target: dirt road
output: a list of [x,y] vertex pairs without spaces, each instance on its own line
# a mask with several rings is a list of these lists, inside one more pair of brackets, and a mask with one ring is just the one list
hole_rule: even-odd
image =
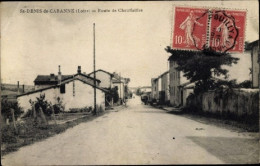
[[60,134],[40,142],[22,148],[18,151],[2,157],[2,165],[78,165],[82,164],[86,165],[91,164],[199,164],[244,163],[258,163],[258,139],[248,136],[248,133],[239,133],[207,124],[203,124],[193,120],[177,115],[167,114],[165,111],[141,104],[140,98],[136,98],[128,101],[128,107],[121,110],[112,112],[87,123],[83,123]]

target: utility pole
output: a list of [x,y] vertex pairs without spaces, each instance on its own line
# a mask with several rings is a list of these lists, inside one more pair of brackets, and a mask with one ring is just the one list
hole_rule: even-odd
[[19,85],[19,81],[17,81],[17,92],[18,96],[20,92],[19,87],[20,89]]
[[96,78],[95,65],[96,61],[95,63],[95,23],[93,23],[93,63],[94,77],[94,115],[97,115],[96,104]]
[[123,101],[121,91],[121,85],[122,87],[121,82],[121,71],[119,74],[119,80],[120,84],[119,82],[120,87],[119,85],[120,91],[120,99],[121,97],[120,105]]

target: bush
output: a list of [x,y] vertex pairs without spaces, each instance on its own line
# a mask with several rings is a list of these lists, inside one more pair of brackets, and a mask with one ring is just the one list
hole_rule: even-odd
[[56,114],[60,113],[64,111],[64,106],[62,101],[58,96],[57,100],[57,104],[55,104],[53,105],[54,113]]
[[38,112],[39,109],[42,108],[44,114],[48,116],[50,116],[52,113],[52,107],[51,103],[46,100],[45,98],[45,94],[41,94],[40,97],[36,97],[36,101],[31,101],[31,100],[29,101],[33,107],[34,104],[36,112]]
[[68,112],[68,113],[72,113],[85,112],[92,112],[93,109],[90,105],[90,107],[76,108],[70,108]]
[[[62,101],[58,96],[57,100],[57,104],[52,105],[52,103],[47,101],[45,98],[45,97],[44,93],[43,95],[39,95],[41,96],[35,101],[30,100],[29,102],[30,102],[33,108],[33,105],[35,105],[35,110],[38,111],[41,106],[42,109],[44,114],[48,116],[50,116],[52,113],[52,109],[53,109],[55,114],[56,114],[60,113],[64,111],[64,106]],[[33,112],[32,109],[29,109],[24,116],[25,117],[31,117],[33,116]]]
[[243,81],[242,83],[238,84],[238,88],[252,88],[252,81],[248,80]]
[[17,101],[13,102],[9,101],[6,99],[2,99],[1,102],[1,112],[3,116],[7,118],[12,119],[11,109],[14,109],[14,114],[16,120],[23,112],[23,110],[18,106],[18,102]]
[[119,101],[118,87],[117,86],[111,89],[109,89],[109,94],[111,94],[107,96],[108,101],[111,101],[113,97],[113,102],[116,103]]

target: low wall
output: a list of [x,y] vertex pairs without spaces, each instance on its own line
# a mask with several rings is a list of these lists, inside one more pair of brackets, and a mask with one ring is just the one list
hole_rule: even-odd
[[259,90],[257,89],[236,89],[232,91],[212,91],[206,92],[201,95],[190,97],[189,97],[187,101],[187,105],[192,107],[196,107],[196,110],[205,113],[217,115],[233,119],[239,119],[243,121],[250,122],[254,123],[254,122],[258,121],[259,113]]

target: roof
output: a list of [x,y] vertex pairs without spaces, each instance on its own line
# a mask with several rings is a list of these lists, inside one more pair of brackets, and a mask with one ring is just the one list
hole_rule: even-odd
[[182,87],[186,89],[193,88],[195,87],[195,82],[188,82],[184,83],[178,86],[181,87]]
[[[60,87],[60,85],[63,85],[70,82],[74,80],[78,80],[93,87],[95,87],[95,86],[79,78],[74,77],[73,79],[73,77],[70,79],[68,79],[64,81],[60,84],[58,84],[48,87],[36,90],[29,92],[19,95],[16,96],[18,97],[23,96],[35,93],[44,91],[50,89]],[[96,86],[96,88],[101,90],[106,93],[108,93],[108,90],[105,89],[100,87]]]
[[[95,80],[100,83],[101,81],[98,79],[94,79],[94,78],[82,73],[78,73],[74,75],[70,78],[76,77],[74,76],[80,75],[90,79]],[[65,78],[65,80],[66,80],[66,79]]]
[[151,86],[142,86],[144,87],[140,87],[140,89],[149,88],[151,88]]
[[254,41],[250,43],[247,44],[245,50],[250,50],[255,46],[259,45],[259,40],[255,40],[257,41]]
[[[58,75],[54,75],[54,80],[51,80],[51,75],[38,75],[34,81],[36,85],[37,84],[43,85],[50,84],[58,84]],[[94,80],[95,79],[87,75],[80,73],[78,73],[74,75],[62,75],[62,81],[73,78],[73,76],[80,75],[81,75],[90,79]],[[97,82],[101,82],[101,81],[97,79],[96,78]]]
[[[96,72],[99,72],[100,71],[108,74],[113,77],[114,75],[111,73],[101,69],[99,69],[95,71]],[[94,72],[94,71],[88,74],[89,75],[90,75],[94,73]]]
[[112,83],[125,83],[119,80],[112,80]]
[[169,71],[164,72],[163,74],[159,75],[159,77],[163,77],[162,76],[169,73]]
[[158,78],[159,77],[155,78],[154,77],[153,82],[157,82]]
[[[35,83],[46,84],[57,84],[58,82],[58,75],[54,75],[54,80],[51,80],[51,75],[38,75],[34,81]],[[62,75],[62,80],[63,80],[67,78],[73,76],[71,75]]]

